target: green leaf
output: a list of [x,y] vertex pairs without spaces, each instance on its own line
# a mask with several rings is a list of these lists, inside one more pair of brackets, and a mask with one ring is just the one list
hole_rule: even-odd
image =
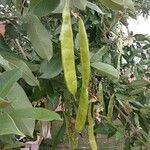
[[7,114],[5,113],[3,114],[2,112],[0,115],[0,135],[4,135],[13,134],[22,135],[23,137],[24,134],[20,132],[16,125],[12,118]]
[[[55,95],[54,92],[54,90],[51,84],[50,80],[49,80],[43,79],[45,80],[40,80],[40,82],[39,86],[34,87],[32,93],[32,95],[30,95],[30,101],[35,101],[33,100],[42,99],[40,98],[46,95],[50,96],[51,98],[51,100],[47,103],[50,103],[50,107],[52,107],[53,108],[51,104],[52,101],[53,103],[53,96]],[[56,98],[55,101],[54,99],[55,103],[57,103],[57,99],[56,101],[57,98],[55,97]],[[57,106],[54,107],[54,108],[55,109]]]
[[109,102],[108,109],[107,117],[108,121],[112,121],[113,116],[113,112],[114,102],[114,93],[110,98]]
[[51,13],[58,14],[63,12],[63,9],[65,5],[65,0],[60,0],[60,5],[59,3],[58,7]]
[[37,17],[33,15],[26,15],[24,21],[26,25],[27,32],[30,40],[32,44],[34,49],[40,57],[49,61],[52,58],[53,54],[53,49],[52,45],[51,38],[47,30],[46,29]]
[[40,84],[39,83],[38,81],[33,74],[30,69],[26,64],[26,63],[21,60],[14,57],[9,58],[11,59],[6,59],[8,60],[11,67],[12,68],[17,68],[21,70],[22,72],[22,77],[28,84],[32,86],[36,86]]
[[1,54],[5,57],[3,58],[0,54],[0,65],[4,67],[6,70],[9,69],[14,69],[12,68],[16,69],[14,68],[21,70],[22,72],[22,76],[23,78],[29,85],[34,86],[39,85],[39,82],[38,81],[34,76],[30,69],[26,64],[25,62],[20,59],[17,58],[8,53],[9,54],[6,54],[10,56],[7,56],[4,54],[5,55]]
[[[12,102],[11,103],[10,108],[8,105],[8,111],[12,110],[28,108],[31,107],[32,109],[32,106],[27,96],[26,95],[26,94],[22,88],[19,84],[15,83],[9,92],[6,97],[7,97],[8,101]],[[33,134],[34,129],[35,125],[35,120],[33,119],[26,119],[22,118],[16,119],[12,118],[14,119],[16,124],[20,131],[26,135],[32,136]]]
[[120,93],[116,93],[115,95],[117,100],[122,102],[123,101],[127,101],[125,102],[130,101],[135,101],[136,97],[137,96],[133,96],[125,95]]
[[150,117],[150,107],[146,107],[146,106],[140,109],[141,114],[146,115]]
[[135,34],[134,37],[135,37],[137,41],[143,41],[148,40],[146,35],[140,34]]
[[108,50],[109,49],[105,46],[104,46],[100,49],[92,56],[90,61],[93,62],[97,62],[102,61],[102,57]]
[[141,65],[149,65],[150,63],[150,59],[146,59],[148,60],[143,60],[141,61]]
[[79,8],[77,9],[85,10],[87,4],[87,0],[72,0],[73,3],[75,7]]
[[141,115],[140,113],[139,118],[139,123],[141,128],[147,133],[149,133],[149,122],[147,122],[147,116],[145,115]]
[[12,68],[9,66],[9,62],[0,55],[0,66],[2,66],[2,67],[7,69],[5,70],[10,69]]
[[[123,0],[123,3],[122,1],[124,8],[129,9],[134,12],[135,12],[135,9],[134,4],[132,0],[124,0],[126,1]],[[115,1],[117,0],[112,0]]]
[[8,101],[3,99],[3,98],[0,97],[0,109],[3,108],[4,108],[10,105],[12,103]]
[[95,4],[88,1],[87,2],[87,7],[97,12],[97,13],[104,14],[100,8]]
[[101,134],[110,134],[115,132],[118,130],[110,123],[104,122],[106,123],[100,123],[98,127],[96,128],[95,132]]
[[11,135],[13,134],[9,135],[4,135],[0,136],[0,141],[2,144],[1,145],[5,150],[8,149],[17,148],[18,147],[25,146],[25,143],[23,143],[16,141],[15,136],[16,135]]
[[146,89],[145,87],[142,87],[132,90],[129,91],[129,94],[132,96],[143,93]]
[[0,97],[2,97],[2,98],[6,96],[9,91],[14,84],[16,82],[17,82],[22,75],[21,71],[18,69],[12,69],[14,70],[6,71],[0,75]]
[[41,64],[40,72],[43,73],[40,78],[50,79],[51,78],[55,77],[60,74],[63,69],[62,70],[61,58],[57,55],[56,55],[49,61],[51,62],[45,61]]
[[129,86],[130,88],[134,88],[135,89],[144,87],[148,85],[149,83],[150,85],[150,82],[146,80],[142,79],[138,80],[136,80],[130,83]]
[[96,63],[92,63],[91,66],[99,73],[104,76],[106,76],[111,79],[119,79],[119,73],[120,75],[119,71],[112,66],[108,64],[100,62],[94,62]]
[[0,51],[5,51],[11,48],[9,48],[9,47],[2,36],[0,34]]
[[101,2],[104,6],[114,10],[122,10],[125,8],[121,5],[121,1],[119,0],[119,2],[117,2],[117,3],[112,0],[99,0],[99,2]]
[[130,9],[130,10],[135,12],[134,3],[133,4],[132,0],[125,0],[127,1],[121,0],[99,0],[103,5],[110,8],[110,9],[117,10]]
[[[7,67],[7,68],[10,68],[10,66],[7,66],[9,67],[5,66],[7,65],[5,64],[8,63],[8,65],[9,65],[9,63],[8,61],[6,60],[16,60],[17,58],[18,62],[20,60],[24,62],[30,69],[30,70],[35,71],[39,70],[39,64],[31,62],[22,58],[18,55],[15,53],[11,51],[10,52],[5,50],[6,51],[1,51],[0,49],[0,54],[3,58],[3,59],[0,58],[0,63],[2,66],[6,68]],[[8,62],[4,63],[1,63],[1,59],[2,61],[4,59],[6,61]]]
[[49,14],[54,10],[55,10],[55,8],[59,5],[60,1],[61,0],[31,0],[30,5],[30,12],[40,17],[45,16]]
[[57,112],[52,111],[42,108],[23,108],[25,109],[20,109],[16,110],[9,114],[15,118],[29,118],[37,120],[46,121],[61,120],[60,116],[56,113]]
[[103,114],[105,114],[106,113],[105,106],[104,98],[103,93],[104,95],[103,91],[103,87],[101,82],[99,82],[97,94],[100,105],[100,109],[101,107],[103,110]]
[[58,149],[57,148],[58,144],[60,144],[64,138],[65,136],[66,131],[66,127],[65,122],[64,122],[57,133],[54,135],[52,143],[52,150]]

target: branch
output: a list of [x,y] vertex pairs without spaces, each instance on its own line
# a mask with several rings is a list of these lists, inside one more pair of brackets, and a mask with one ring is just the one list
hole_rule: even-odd
[[24,58],[24,59],[28,60],[27,59],[26,55],[23,49],[20,44],[18,39],[15,39],[15,41],[18,47]]
[[[135,133],[139,136],[136,138],[146,146],[149,147],[141,138],[141,134],[139,132],[138,133],[136,128],[128,118],[121,110],[117,105],[114,105],[114,106],[124,118],[130,125],[134,133]],[[139,137],[139,138],[138,139],[138,137]]]

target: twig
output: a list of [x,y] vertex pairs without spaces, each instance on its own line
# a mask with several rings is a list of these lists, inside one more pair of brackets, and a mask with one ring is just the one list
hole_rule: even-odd
[[24,58],[24,59],[28,60],[27,59],[26,55],[23,49],[20,44],[18,39],[15,39],[15,41],[18,47]]
[[126,120],[135,131],[136,129],[132,123],[127,117],[119,108],[117,105],[114,105],[115,107],[119,112]]
[[138,133],[136,128],[135,127],[132,123],[127,117],[121,110],[117,105],[114,105],[114,106],[124,118],[130,125],[131,126],[133,131],[140,137],[138,139],[138,137],[136,138],[144,144],[144,145],[148,147],[148,146],[141,138],[141,137],[140,133]]
[[116,24],[116,23],[122,19],[123,19],[123,15],[121,11],[118,13],[118,15],[112,23],[109,28],[108,27],[106,32],[105,30],[105,34],[110,32],[112,29]]

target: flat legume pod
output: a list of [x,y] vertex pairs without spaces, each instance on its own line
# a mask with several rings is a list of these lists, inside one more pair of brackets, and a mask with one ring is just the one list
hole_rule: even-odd
[[79,27],[79,35],[80,51],[81,66],[82,70],[82,88],[80,96],[79,105],[77,114],[75,127],[78,132],[81,132],[85,124],[87,115],[88,107],[88,90],[87,92],[90,76],[90,60],[89,49],[88,40],[84,24],[82,19],[80,17],[79,19],[78,25]]
[[60,38],[61,42],[61,50],[62,62],[64,71],[64,75],[67,87],[71,94],[75,95],[77,88],[77,81],[76,77],[75,64],[74,59],[75,61],[74,54],[73,36],[72,29],[71,20],[69,4],[68,3],[70,2],[66,1],[66,4],[63,11],[63,20],[61,32]]
[[94,123],[91,112],[91,104],[90,104],[88,112],[88,135],[90,146],[91,146],[91,150],[97,150],[97,146],[96,139],[94,135],[94,130],[93,126],[94,128]]

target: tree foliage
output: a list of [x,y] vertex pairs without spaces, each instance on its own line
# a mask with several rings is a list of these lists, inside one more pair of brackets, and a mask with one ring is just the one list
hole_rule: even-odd
[[[59,144],[69,140],[70,149],[75,149],[82,133],[80,135],[75,129],[75,121],[77,113],[82,82],[80,51],[80,47],[77,16],[80,16],[84,21],[89,44],[90,54],[90,66],[91,70],[88,88],[89,105],[85,127],[89,133],[89,142],[93,150],[97,147],[94,140],[100,134],[105,135],[109,138],[115,136],[119,138],[123,137],[124,145],[124,149],[131,149],[137,146],[144,146],[149,149],[150,134],[149,136],[150,114],[150,108],[149,55],[150,37],[146,35],[135,34],[129,31],[127,19],[130,17],[135,18],[139,14],[145,16],[149,16],[150,5],[150,1],[140,0],[88,0],[70,0],[72,30],[73,32],[75,64],[77,77],[77,94],[74,96],[68,91],[65,80],[61,58],[61,52],[60,35],[62,24],[62,12],[65,4],[65,0],[32,0],[28,1],[12,0],[1,0],[0,12],[0,74],[0,149],[9,149],[24,146],[24,143],[17,141],[17,135],[24,136],[31,141],[37,141],[41,147],[46,138],[51,138],[48,134],[51,126],[56,122],[59,122],[60,128],[54,133],[52,133],[52,139],[47,142],[52,149],[56,149]],[[102,142],[97,140],[97,143]]]

